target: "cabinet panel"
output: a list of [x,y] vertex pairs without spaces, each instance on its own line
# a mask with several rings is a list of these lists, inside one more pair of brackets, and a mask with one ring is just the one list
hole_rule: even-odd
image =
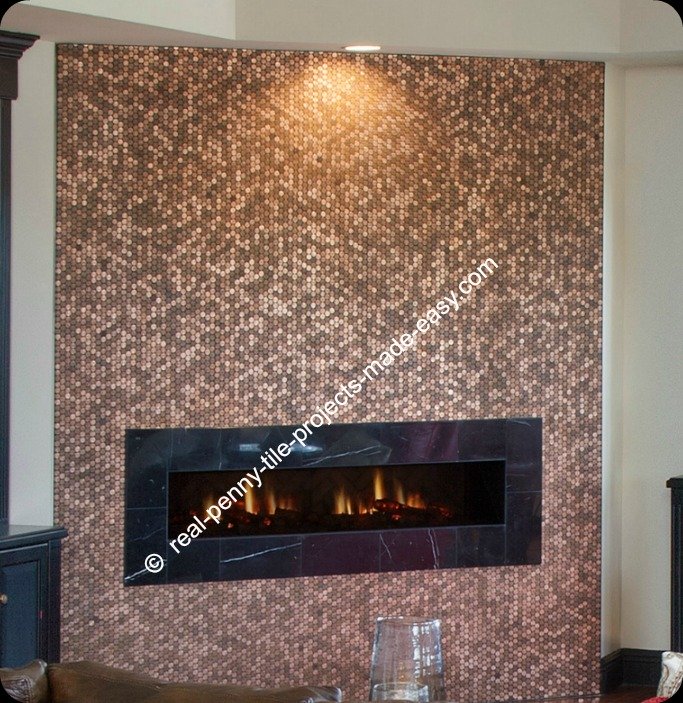
[[0,552],[0,666],[8,667],[21,665],[37,657],[46,658],[46,633],[43,615],[46,607],[48,550],[47,544],[37,547],[14,549]]

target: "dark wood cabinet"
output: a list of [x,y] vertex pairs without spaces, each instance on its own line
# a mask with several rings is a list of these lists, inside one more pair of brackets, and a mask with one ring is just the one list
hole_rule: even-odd
[[45,658],[42,654],[47,651],[47,630],[42,625],[47,603],[47,587],[48,549],[46,545],[11,549],[0,553],[0,664],[6,667],[19,666],[37,657]]
[[59,584],[60,542],[67,532],[61,528],[12,526],[0,529],[0,667],[18,666],[38,657],[52,663],[59,660]]

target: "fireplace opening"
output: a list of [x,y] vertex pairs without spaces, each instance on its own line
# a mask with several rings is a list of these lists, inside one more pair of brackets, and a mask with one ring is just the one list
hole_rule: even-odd
[[[505,523],[505,461],[464,461],[449,463],[347,467],[280,468],[262,473],[263,486],[250,489],[221,514],[218,524],[210,519],[201,537],[247,536],[358,531],[476,525],[497,525]],[[169,473],[168,538],[176,538],[195,517],[203,521],[208,507],[215,504],[245,473],[240,471],[174,471]]]

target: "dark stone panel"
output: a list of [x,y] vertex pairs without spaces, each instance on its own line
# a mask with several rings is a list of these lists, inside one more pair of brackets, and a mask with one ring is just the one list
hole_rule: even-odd
[[220,540],[220,553],[219,576],[220,580],[231,580],[293,577],[302,575],[302,538],[295,536],[285,536],[281,537],[253,538],[225,538]]
[[221,443],[221,430],[206,428],[190,428],[173,430],[173,436],[172,453],[169,466],[169,471],[216,470],[220,468]]
[[388,463],[392,453],[392,445],[391,438],[387,436],[382,437],[382,424],[354,424],[352,425],[340,425],[323,428],[315,433],[308,444],[309,451],[304,451],[302,456],[303,466],[323,465],[332,467],[339,466],[365,466],[380,465]]
[[505,420],[483,420],[460,423],[458,434],[458,460],[497,459],[505,459],[506,445]]
[[386,572],[412,570],[434,569],[439,568],[439,557],[437,545],[433,530],[425,529],[421,530],[399,530],[395,532],[380,532],[380,572]]
[[542,486],[542,421],[537,418],[510,419],[506,423],[506,455],[507,489],[513,491],[540,491]]
[[[125,512],[124,585],[133,585],[162,584],[167,582],[168,565],[166,523],[166,509],[153,509],[130,509]],[[159,572],[155,574],[148,571],[145,566],[145,558],[151,553],[160,555],[165,561],[165,567]]]
[[387,425],[382,433],[385,443],[391,447],[391,453],[387,463],[401,463],[405,464],[452,460],[457,457],[457,446],[459,423],[455,422],[427,422],[425,423],[396,423]]
[[187,547],[178,547],[179,554],[170,546],[168,550],[168,581],[174,583],[205,581],[219,580],[220,544],[220,539],[207,539],[203,540],[195,539]]
[[[291,454],[282,460],[280,467],[384,465],[394,463],[402,464],[464,460],[504,458],[505,440],[505,420],[473,420],[468,421],[411,422],[403,423],[364,423],[324,426],[316,429],[303,446],[297,442],[291,445]],[[248,469],[261,464],[261,457],[266,451],[291,442],[295,426],[263,426],[238,428],[191,428],[167,430],[129,430],[128,434],[136,439],[131,444],[131,452],[141,451],[137,443],[142,439],[162,456],[151,455],[152,459],[167,461],[171,471]],[[150,463],[150,457],[144,456],[143,466]],[[170,437],[172,446],[162,446]]]
[[458,567],[471,567],[496,566],[505,564],[506,546],[506,529],[502,526],[476,526],[472,527],[457,528],[458,542]]
[[126,430],[126,479],[125,483],[126,499],[126,508],[166,507],[167,473],[170,467],[173,448],[173,430]]
[[[249,469],[262,466],[261,456],[265,454],[268,449],[275,449],[282,443],[287,444],[292,439],[290,430],[286,427],[274,426],[272,427],[248,427],[220,430],[219,451],[221,468],[230,468]],[[284,466],[289,458],[285,458],[279,466]]]
[[436,544],[438,557],[439,568],[454,568],[458,566],[458,528],[441,528],[432,530]]
[[507,518],[506,564],[510,565],[519,564],[541,564],[542,508],[542,496],[540,492],[531,492],[527,493],[508,493]]
[[377,573],[380,569],[380,533],[375,532],[348,534],[320,534],[303,536],[303,562],[302,575],[306,576],[363,573]]

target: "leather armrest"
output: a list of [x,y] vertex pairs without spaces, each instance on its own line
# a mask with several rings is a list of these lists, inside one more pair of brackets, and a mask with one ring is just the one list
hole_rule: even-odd
[[37,659],[21,667],[13,668],[0,668],[0,680],[7,694],[13,699],[22,703],[49,703],[49,686],[47,674],[47,664],[43,661]]
[[151,677],[89,662],[77,662],[65,664],[52,664],[48,668],[44,662],[37,660],[25,666],[15,669],[0,669],[0,679],[10,696],[21,703],[126,703],[237,703],[317,703],[341,701],[341,690],[331,687],[297,687],[274,689],[262,689],[232,685],[173,684],[163,683]]
[[161,689],[162,684],[152,677],[90,662],[83,661],[70,663],[50,664],[48,673],[51,695],[51,703],[141,703],[150,698]]
[[220,685],[193,684],[189,685],[175,684],[166,684],[161,691],[147,701],[147,703],[316,703],[333,702],[342,700],[340,689],[332,687],[308,687],[304,686],[273,689],[263,689],[226,684]]

